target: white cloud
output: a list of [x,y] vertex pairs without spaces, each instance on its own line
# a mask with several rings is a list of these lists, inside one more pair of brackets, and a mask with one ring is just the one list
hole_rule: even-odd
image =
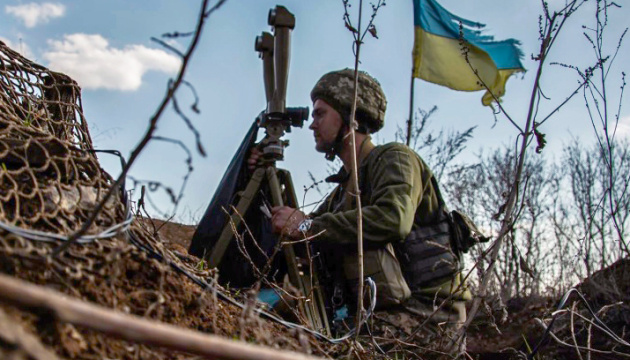
[[34,60],[34,56],[29,46],[24,43],[25,42],[20,41],[19,43],[15,43],[8,39],[1,36],[0,37],[0,41],[4,42],[8,47],[15,51],[19,53],[30,60]]
[[5,12],[14,16],[23,21],[27,28],[32,28],[40,24],[47,23],[51,19],[61,17],[65,14],[65,5],[58,3],[29,3],[27,4],[13,6],[5,5]]
[[130,45],[120,49],[110,47],[108,40],[100,35],[77,34],[65,35],[62,41],[48,40],[49,48],[43,55],[52,70],[63,72],[74,78],[84,89],[95,89],[102,88],[114,90],[132,91],[138,89],[141,85],[143,75],[148,71],[158,71],[166,73],[176,73],[182,61],[177,56],[170,54],[163,50],[149,48],[142,45]]
[[619,122],[617,128],[616,136],[623,138],[630,138],[630,115],[626,116],[622,116],[619,120]]

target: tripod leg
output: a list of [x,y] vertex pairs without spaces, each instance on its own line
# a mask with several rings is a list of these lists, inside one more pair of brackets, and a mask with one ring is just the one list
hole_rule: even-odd
[[[274,206],[280,206],[284,205],[280,183],[277,176],[275,167],[268,167],[267,170],[267,176],[269,187],[271,192],[272,202]],[[301,283],[298,268],[294,251],[293,246],[289,245],[284,247],[284,251],[287,255],[287,259],[289,271],[289,276],[291,283],[297,286]]]
[[[330,330],[321,292],[316,275],[311,268],[310,263],[307,270],[300,272],[298,266],[297,259],[293,245],[285,245],[284,250],[289,270],[290,281],[301,290],[310,300],[303,305],[308,319],[314,329],[330,334]],[[282,196],[280,182],[285,186],[285,193],[287,201],[287,205],[297,209],[297,199],[289,171],[269,168],[267,174],[274,203],[282,206],[284,202]],[[278,173],[281,173],[281,180],[278,179]]]
[[[214,268],[219,265],[231,240],[234,236],[233,226],[238,228],[242,221],[242,217],[246,214],[253,201],[261,187],[263,181],[267,178],[273,205],[280,206],[284,205],[281,181],[284,186],[288,205],[297,209],[297,200],[289,172],[278,170],[274,166],[269,167],[256,169],[239,200],[235,211],[231,217],[231,223],[225,226],[219,238],[207,259],[209,267]],[[298,288],[304,296],[313,297],[310,301],[299,300],[298,304],[301,313],[305,315],[312,328],[321,331],[325,331],[330,335],[330,331],[320,288],[315,274],[309,267],[308,271],[300,272],[299,266],[293,245],[285,245],[283,249],[287,263],[289,278],[292,284]],[[280,182],[277,171],[281,172],[282,176]]]
[[[316,271],[310,271],[309,277],[312,282],[312,286],[309,280],[308,285],[310,294],[312,290],[313,300],[311,304],[314,314],[319,314],[318,318],[321,319],[322,324],[321,328],[325,329],[326,333],[330,335],[331,333],[327,315],[322,291]],[[277,170],[281,175],[281,179],[285,186],[285,190],[287,201],[287,205],[294,208],[298,208],[298,203],[296,194],[290,173],[289,171],[282,169]],[[308,247],[308,243],[304,245]],[[311,263],[309,267],[313,267]]]
[[[241,222],[241,216],[244,216],[260,188],[263,179],[265,175],[265,168],[257,168],[254,172],[243,193],[238,202],[235,213],[231,217],[231,221],[237,229]],[[218,240],[207,258],[208,264],[210,268],[214,268],[219,265],[231,240],[234,236],[232,226],[229,224],[224,227]]]
[[[285,245],[283,248],[287,264],[289,279],[292,284],[301,291],[303,296],[310,296],[310,293],[308,292],[299,270],[297,260],[293,246],[294,245]],[[267,177],[272,199],[273,206],[280,206],[284,205],[281,186],[276,173],[277,169],[273,167],[267,167]],[[305,314],[310,324],[316,329],[320,329],[315,319],[309,306],[305,306],[304,301],[300,301],[298,302],[301,312]]]

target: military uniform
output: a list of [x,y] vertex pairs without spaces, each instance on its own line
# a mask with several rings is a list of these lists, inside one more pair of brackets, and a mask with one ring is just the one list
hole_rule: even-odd
[[[373,278],[377,287],[377,311],[374,316],[372,333],[398,337],[413,336],[415,344],[431,346],[440,351],[454,345],[448,342],[459,324],[465,321],[464,301],[470,298],[468,291],[460,286],[458,258],[450,249],[448,227],[432,181],[433,173],[414,151],[402,144],[396,143],[374,146],[369,139],[362,146],[360,157],[359,178],[363,217],[364,263],[364,276]],[[325,249],[336,258],[332,263],[343,264],[338,274],[343,274],[347,303],[352,307],[356,301],[358,281],[356,202],[349,175],[342,169],[333,179],[341,182],[312,215],[311,234],[319,234],[314,242]],[[426,224],[437,224],[434,232],[427,234]]]
[[[407,146],[397,143],[374,146],[368,137],[360,149],[358,174],[363,216],[364,275],[373,279],[377,286],[377,312],[374,316],[373,332],[412,336],[417,345],[430,345],[439,350],[450,352],[446,345],[449,339],[458,323],[465,321],[464,301],[471,295],[460,286],[459,263],[457,255],[452,253],[446,211],[438,196],[432,172],[417,154]],[[357,226],[357,214],[355,194],[349,174],[343,169],[333,179],[340,183],[311,216],[310,234],[318,234],[313,242],[335,258],[333,266],[341,264],[346,289],[351,296],[346,300],[350,306],[354,303],[358,281],[358,264],[356,252]],[[386,102],[379,84],[366,73],[360,73],[358,106],[356,118],[359,123],[359,131],[374,132],[382,127]],[[311,100],[322,99],[338,111],[344,118],[348,118],[352,95],[351,71],[347,69],[323,75],[311,93]],[[437,310],[443,299],[449,299],[441,308]],[[415,331],[422,323],[424,330]],[[441,345],[436,339],[445,340]]]

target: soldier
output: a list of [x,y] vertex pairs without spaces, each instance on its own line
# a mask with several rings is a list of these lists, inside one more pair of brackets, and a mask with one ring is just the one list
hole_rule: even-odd
[[[406,337],[423,322],[426,327],[417,333],[416,344],[433,346],[434,350],[445,351],[449,338],[456,326],[466,320],[464,302],[470,295],[460,284],[458,256],[451,250],[446,212],[440,197],[436,191],[432,171],[411,148],[399,143],[374,146],[369,135],[383,128],[386,106],[386,99],[380,84],[366,72],[360,72],[358,82],[356,148],[360,194],[363,217],[364,261],[364,275],[373,279],[377,286],[377,312],[374,318],[382,320],[382,324],[397,324],[397,336]],[[334,284],[345,289],[347,305],[353,305],[358,284],[356,194],[350,174],[352,170],[352,146],[349,135],[350,115],[354,92],[354,72],[350,68],[325,74],[317,83],[310,94],[313,102],[312,122],[309,128],[313,131],[316,150],[325,154],[327,159],[339,158],[344,163],[338,174],[327,179],[339,184],[316,211],[308,215],[287,206],[274,207],[272,221],[274,231],[292,239],[318,234],[312,241],[326,255],[338,258],[326,262],[332,266],[341,264],[335,273],[343,280]],[[254,167],[261,153],[254,151],[248,161],[250,167]],[[450,299],[437,311],[432,311],[444,299]],[[440,347],[437,340],[445,340]],[[431,315],[430,321],[425,321]]]

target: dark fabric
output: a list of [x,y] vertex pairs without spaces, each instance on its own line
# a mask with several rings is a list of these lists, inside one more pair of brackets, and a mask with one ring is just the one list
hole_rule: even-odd
[[[240,145],[217,188],[205,213],[198,225],[189,248],[189,253],[202,258],[212,250],[228,220],[224,209],[229,211],[231,205],[235,205],[238,200],[237,193],[245,188],[249,180],[250,176],[247,169],[246,162],[250,149],[254,146],[259,127],[256,122],[254,122]],[[272,232],[270,223],[259,209],[263,200],[258,196],[251,204],[248,212],[243,217],[252,235],[244,231],[243,238],[245,249],[257,267],[262,269],[266,263],[266,257],[272,254],[277,238]],[[257,279],[249,261],[244,257],[233,239],[228,247],[224,256],[219,266],[220,282],[235,287],[246,287],[252,285]],[[280,268],[284,267],[280,260],[281,256],[277,256],[273,267]],[[285,271],[277,271],[276,276],[282,275]],[[264,254],[254,244],[256,240]]]
[[439,204],[443,211],[441,211],[442,216],[446,216],[446,220],[449,222],[451,235],[451,240],[450,245],[461,261],[462,253],[467,253],[471,247],[477,244],[488,242],[490,238],[481,233],[475,224],[468,216],[461,212],[456,210],[449,212],[447,210],[436,179],[432,176],[432,183],[438,197]]
[[459,269],[458,260],[450,245],[449,223],[444,215],[439,222],[429,225],[414,224],[411,232],[403,243],[395,244],[396,253],[403,269],[403,273],[412,293],[417,293],[420,289],[439,285],[451,280]]

